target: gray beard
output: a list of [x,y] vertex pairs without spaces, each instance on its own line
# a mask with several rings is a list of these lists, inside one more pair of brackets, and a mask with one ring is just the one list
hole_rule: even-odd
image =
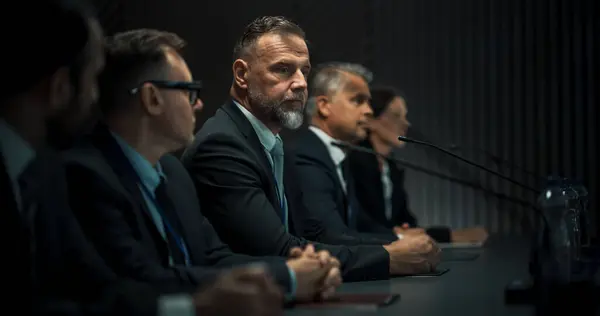
[[265,117],[270,120],[281,125],[283,127],[294,130],[298,128],[302,125],[304,117],[303,108],[298,110],[294,109],[289,110],[285,109],[282,103],[285,101],[269,100],[264,94],[249,88],[248,93],[251,104],[256,105]]

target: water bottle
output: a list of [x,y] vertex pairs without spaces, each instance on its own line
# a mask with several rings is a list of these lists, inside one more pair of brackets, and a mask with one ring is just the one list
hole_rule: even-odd
[[577,190],[565,179],[550,178],[545,189],[542,193],[539,201],[546,223],[545,231],[546,233],[547,258],[545,263],[546,277],[551,277],[552,281],[561,284],[566,284],[573,281],[573,272],[580,255],[581,247],[581,231],[579,199]]
[[578,203],[580,224],[581,240],[581,247],[587,247],[591,246],[591,239],[592,231],[591,220],[590,215],[588,209],[588,191],[586,187],[579,181],[572,181],[572,188],[575,190],[578,197]]

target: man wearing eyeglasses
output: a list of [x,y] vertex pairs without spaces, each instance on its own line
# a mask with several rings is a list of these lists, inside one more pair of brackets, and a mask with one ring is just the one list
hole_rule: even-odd
[[[306,300],[331,295],[340,282],[339,262],[326,252],[316,252],[311,246],[305,250],[293,249],[294,259],[285,260],[279,257],[255,257],[235,254],[219,239],[211,225],[201,214],[193,183],[180,161],[169,153],[187,146],[194,137],[194,110],[203,106],[198,96],[202,84],[192,80],[191,72],[181,54],[185,42],[175,34],[155,30],[141,29],[118,34],[107,39],[106,67],[100,81],[103,122],[92,134],[87,142],[66,154],[68,182],[73,193],[71,204],[86,233],[113,270],[122,275],[153,284],[162,291],[191,291],[214,280],[216,274],[223,269],[255,263],[262,265],[284,290],[289,299]],[[267,286],[261,294],[271,300],[271,305],[280,307],[279,297]]]

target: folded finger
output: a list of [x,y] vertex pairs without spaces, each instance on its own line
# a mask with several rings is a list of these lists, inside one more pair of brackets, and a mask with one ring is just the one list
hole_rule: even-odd
[[302,249],[299,247],[294,247],[290,250],[289,255],[289,256],[293,258],[300,257],[302,254]]
[[330,261],[331,256],[329,252],[325,250],[322,250],[317,253],[319,259],[322,265],[326,265],[331,262]]

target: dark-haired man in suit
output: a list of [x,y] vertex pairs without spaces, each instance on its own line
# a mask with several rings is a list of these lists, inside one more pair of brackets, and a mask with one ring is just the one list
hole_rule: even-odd
[[340,260],[345,281],[385,279],[391,274],[409,274],[433,269],[437,263],[438,250],[433,242],[425,236],[410,238],[383,246],[364,246],[351,236],[330,231],[325,225],[310,224],[321,220],[302,204],[302,191],[297,189],[293,163],[283,151],[283,143],[279,135],[282,128],[297,128],[302,124],[304,107],[307,97],[307,77],[310,71],[309,54],[302,29],[286,18],[266,16],[258,18],[249,24],[234,49],[233,82],[230,90],[231,98],[199,131],[193,144],[186,149],[182,158],[196,185],[196,190],[205,213],[221,237],[234,251],[257,255],[274,255],[285,256],[294,247],[303,247],[309,243],[302,237],[305,227],[318,227],[321,241],[336,244],[355,244],[351,247],[317,244],[318,248],[328,250]]
[[[330,295],[341,282],[337,261],[325,252],[316,253],[311,246],[305,251],[294,249],[297,258],[287,260],[279,257],[256,257],[235,254],[218,238],[211,225],[202,215],[193,182],[179,160],[169,153],[184,147],[193,140],[194,110],[203,106],[198,96],[202,84],[194,80],[181,52],[186,43],[175,34],[151,29],[138,29],[114,35],[106,39],[106,66],[99,83],[103,92],[100,102],[103,120],[86,141],[67,153],[67,176],[71,193],[71,205],[86,234],[112,269],[120,276],[129,276],[139,281],[151,284],[162,292],[194,291],[199,287],[210,285],[222,270],[251,263],[261,263],[291,299],[307,300]],[[259,294],[272,301],[265,305],[277,309],[281,308],[281,300],[269,290]],[[230,303],[231,312],[244,307]]]

